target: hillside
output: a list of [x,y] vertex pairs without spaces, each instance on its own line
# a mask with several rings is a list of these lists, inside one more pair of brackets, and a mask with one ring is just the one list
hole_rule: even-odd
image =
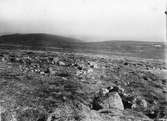
[[75,39],[59,36],[55,35],[43,34],[12,34],[10,35],[4,35],[0,37],[0,44],[9,45],[16,45],[22,47],[31,47],[29,48],[35,49],[49,47],[53,46],[54,47],[58,47],[62,48],[71,46],[71,44],[73,44],[77,42],[78,42],[80,41]]
[[164,50],[165,46],[164,43],[160,42],[156,42],[126,41],[116,41],[94,42],[83,42],[83,41],[71,38],[54,35],[44,34],[12,34],[10,35],[4,35],[0,37],[0,48],[17,49],[28,49],[39,50],[60,51],[72,52],[83,53],[89,53],[107,55],[112,56],[110,55],[128,56],[145,58],[158,59],[164,59]]

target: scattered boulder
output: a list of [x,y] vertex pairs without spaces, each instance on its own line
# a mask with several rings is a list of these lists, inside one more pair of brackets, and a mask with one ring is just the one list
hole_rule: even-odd
[[87,71],[87,73],[92,73],[93,71],[92,67],[91,69],[90,67]]
[[133,109],[137,111],[143,111],[147,110],[147,101],[141,97],[139,96],[137,97],[133,100],[132,110]]
[[54,112],[50,114],[47,120],[48,121],[57,121],[61,120],[64,121],[70,119],[68,118],[74,119],[75,115],[74,117],[74,108],[73,110],[72,105],[64,103],[60,105],[54,110]]
[[[94,121],[103,121],[100,111],[105,110],[106,108],[105,114],[108,110],[112,110],[108,116],[111,116],[113,120],[117,121],[121,120],[123,121],[125,120],[113,115],[119,115],[124,111],[128,110],[136,112],[141,112],[151,118],[151,115],[155,119],[160,111],[158,106],[163,104],[160,104],[158,99],[161,99],[161,93],[167,93],[166,87],[165,86],[167,82],[165,79],[161,80],[151,72],[144,70],[146,67],[149,69],[154,68],[149,65],[145,66],[144,62],[140,64],[135,63],[134,66],[130,61],[125,61],[120,65],[116,59],[116,63],[106,60],[89,59],[88,57],[77,56],[77,58],[64,55],[60,55],[62,58],[50,56],[42,54],[35,54],[30,55],[12,56],[9,53],[9,57],[5,56],[1,56],[2,61],[7,62],[0,65],[2,66],[6,64],[12,66],[14,70],[6,70],[2,71],[1,75],[3,79],[8,82],[1,82],[2,91],[1,95],[16,91],[16,93],[12,93],[11,97],[18,98],[18,103],[22,101],[22,96],[23,96],[27,99],[29,95],[30,96],[42,106],[47,107],[45,103],[52,107],[52,104],[54,112],[49,115],[48,121],[61,120],[66,120]],[[46,121],[46,117],[35,109],[30,109],[19,113],[20,113],[20,120],[29,120],[27,116],[32,118],[35,121]],[[83,102],[85,102],[81,100],[86,100],[87,97],[90,98],[89,102],[85,101],[88,106],[84,106],[80,109],[72,104],[65,103],[60,105],[55,109],[56,103],[61,103],[57,99],[62,97],[62,103],[70,99],[74,100],[77,98]],[[13,117],[12,121],[15,121],[15,114],[4,110],[0,108],[1,121],[9,121],[10,117]],[[17,78],[21,84],[22,83],[28,84],[26,89],[24,89],[27,95],[24,96],[18,93],[20,88],[13,86],[17,80]],[[74,95],[76,90],[69,86],[65,86],[61,83],[67,83],[70,81],[76,81],[80,83],[82,88]],[[146,97],[151,92],[155,92],[155,96],[157,96],[157,100],[158,104],[155,104],[155,108],[150,108],[154,105],[151,101],[155,98]],[[156,83],[157,78],[163,88],[159,90],[153,90],[155,89],[151,84]],[[37,93],[38,91],[33,92],[33,89],[37,89],[42,90],[46,90],[39,95],[35,95],[35,100],[32,95]],[[93,99],[92,105],[94,110],[90,110],[88,107]],[[96,97],[93,96],[100,87],[100,90]],[[102,88],[107,85],[118,85],[109,87]],[[33,106],[38,108],[38,106],[35,102]],[[36,118],[37,114],[41,115],[40,118]],[[40,84],[41,87],[38,87],[38,83],[42,81]],[[84,97],[84,99],[80,99],[80,95]],[[29,75],[24,77],[23,73]],[[136,95],[143,96],[142,97],[135,97]],[[17,72],[18,65],[20,69]],[[131,117],[131,113],[129,112],[129,117]],[[145,89],[148,85],[148,89],[149,90]],[[7,90],[7,93],[2,92]],[[42,75],[36,75],[36,73],[40,74]],[[53,82],[51,86],[50,82]],[[142,93],[148,91],[148,93]],[[125,87],[126,91],[125,89],[121,87]],[[132,120],[128,118],[129,121]],[[148,112],[148,115],[145,113]],[[139,82],[141,79],[141,83]],[[58,116],[60,113],[60,117]],[[60,96],[63,95],[64,97]],[[31,89],[27,90],[29,88]]]
[[76,63],[72,65],[77,68],[77,69],[81,71],[82,70],[85,68],[83,64],[80,64]]
[[49,66],[48,71],[48,72],[50,75],[54,75],[56,73],[51,66],[50,68]]
[[101,88],[99,92],[101,96],[104,96],[109,93],[109,90],[105,88],[102,88],[102,90]]
[[4,111],[5,112],[1,113],[0,121],[19,121],[17,119],[16,112]]
[[128,65],[129,63],[128,62],[124,62],[124,65]]
[[29,107],[27,107],[23,108],[22,110],[19,110],[21,111],[17,113],[17,121],[46,121],[47,115],[45,113],[38,109],[34,109]]
[[77,69],[79,70],[83,70],[83,67],[82,66],[78,66]]
[[158,118],[160,119],[156,119],[155,121],[167,121],[167,118]]
[[2,117],[5,111],[6,111],[4,107],[2,106],[0,106],[0,121],[3,121]]
[[41,75],[45,75],[45,72],[43,71],[40,72]]
[[78,76],[82,75],[83,72],[78,70],[76,72],[76,76]]
[[57,75],[55,76],[65,77],[65,78],[70,76],[70,74],[66,72],[62,73],[55,74]]
[[46,70],[42,71],[39,70],[40,74],[43,75],[47,74],[52,75],[54,75],[56,73],[55,69],[54,71],[52,67],[48,67]]
[[98,68],[98,67],[97,63],[93,62],[88,62],[88,64],[90,67],[91,68]]
[[125,109],[132,109],[133,102],[134,98],[133,96],[121,95],[122,101]]
[[1,60],[3,62],[7,62],[7,59],[4,57],[2,57]]
[[57,64],[59,60],[59,58],[58,57],[54,57],[52,61],[52,64]]
[[80,103],[76,105],[75,105],[71,103],[65,103],[61,104],[56,108],[54,112],[50,114],[47,120],[48,121],[61,121],[59,120],[64,121],[103,121],[102,117],[96,112],[95,111],[91,111],[88,107]]
[[66,64],[62,61],[58,61],[58,65],[61,66],[65,66]]
[[80,121],[104,121],[104,119],[99,115],[100,114],[93,110],[89,111],[83,113],[85,113],[85,118]]
[[111,86],[109,87],[106,88],[110,91],[108,92],[118,92],[119,91],[119,87],[115,86],[114,87]]

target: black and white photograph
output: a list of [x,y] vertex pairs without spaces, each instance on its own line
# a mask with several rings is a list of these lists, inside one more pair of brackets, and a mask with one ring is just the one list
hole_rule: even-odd
[[167,121],[167,0],[0,0],[0,121]]

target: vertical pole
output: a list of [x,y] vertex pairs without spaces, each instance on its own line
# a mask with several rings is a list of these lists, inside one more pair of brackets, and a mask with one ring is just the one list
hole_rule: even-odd
[[[167,69],[167,3],[166,5],[166,11],[165,12],[166,16],[166,20],[165,23],[166,21],[165,26],[165,65]],[[167,95],[165,95],[165,99],[167,102]],[[167,79],[167,75],[165,75],[166,77],[165,78]],[[165,72],[166,72],[166,71],[165,70]],[[167,88],[167,85],[166,86]]]
[[[166,5],[166,11],[165,12],[166,16],[165,19],[166,17],[165,24],[165,34],[164,38],[165,46],[165,65],[167,69],[167,3]],[[167,77],[167,76],[165,77],[166,79]]]
[[166,7],[166,11],[165,12],[166,16],[165,25],[165,30],[164,34],[165,34],[164,38],[165,46],[165,63],[167,68],[167,5]]

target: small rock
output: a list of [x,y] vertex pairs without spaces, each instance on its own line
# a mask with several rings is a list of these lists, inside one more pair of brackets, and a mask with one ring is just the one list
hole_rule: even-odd
[[147,107],[147,101],[146,100],[141,98],[142,97],[136,97],[133,101],[132,109],[139,111],[144,110],[142,111],[147,110],[148,105]]
[[118,92],[119,91],[119,87],[115,86],[113,87],[108,87],[109,92]]
[[5,57],[2,57],[1,61],[4,62],[8,61],[6,60]]
[[160,119],[156,119],[155,121],[167,121],[167,118],[158,118]]
[[60,61],[58,63],[59,66],[65,66],[66,64],[64,62]]
[[49,67],[48,70],[49,70],[49,74],[54,75],[55,73],[55,72],[52,67]]
[[42,71],[41,70],[40,74],[43,75],[46,73]]
[[97,66],[98,68],[97,63],[93,62],[88,62],[88,65],[92,68],[97,68]]
[[2,116],[5,111],[4,107],[0,106],[0,121],[4,121],[2,119]]
[[53,113],[51,113],[47,120],[48,121],[54,121],[65,120],[69,118],[67,117],[72,117],[74,109],[73,111],[72,107],[68,104],[61,104],[63,105],[59,105],[59,107],[57,107]]
[[54,64],[58,63],[59,59],[58,57],[54,57],[52,63]]
[[78,70],[82,70],[83,68],[80,66],[77,67]]
[[100,115],[100,114],[95,111],[88,109],[90,108],[84,105],[85,104],[77,103],[76,104],[70,103],[65,103],[61,104],[56,108],[54,112],[50,114],[47,120],[48,121],[67,121],[65,120],[72,121],[103,121],[103,119]]
[[16,112],[5,111],[1,113],[0,117],[0,121],[17,121],[17,119]]
[[91,68],[87,70],[87,73],[92,73],[93,71],[93,69]]
[[44,73],[50,74],[51,75],[55,74],[55,72],[52,67],[48,67],[46,71]]
[[[35,109],[31,108],[28,108],[28,107],[24,109],[18,113],[17,117],[18,121],[45,121],[46,120],[46,116],[45,113],[40,110]],[[13,121],[15,120],[11,120],[9,121]]]
[[101,88],[99,92],[101,96],[105,96],[108,92],[109,94],[109,90],[105,88],[102,88],[102,90]]
[[76,76],[79,76],[83,73],[81,71],[76,71]]

